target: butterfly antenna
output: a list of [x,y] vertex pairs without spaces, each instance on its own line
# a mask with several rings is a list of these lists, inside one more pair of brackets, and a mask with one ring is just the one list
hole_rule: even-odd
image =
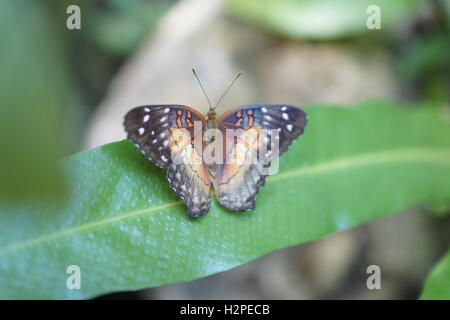
[[206,93],[206,92],[194,68],[192,68],[192,72],[193,72],[202,90],[208,102],[210,109],[214,109],[212,107],[212,105],[208,96]]
[[226,94],[231,88],[236,80],[244,73],[242,71],[237,74],[237,75],[229,85],[222,95],[221,96],[213,109],[214,110],[216,110],[220,103],[223,98]]

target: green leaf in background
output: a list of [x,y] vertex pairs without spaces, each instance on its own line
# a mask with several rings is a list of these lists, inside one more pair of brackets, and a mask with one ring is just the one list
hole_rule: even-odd
[[0,37],[1,41],[0,60],[0,148],[1,152],[0,173],[0,198],[8,197],[43,196],[58,196],[63,188],[62,178],[57,170],[58,158],[67,145],[65,139],[73,120],[62,122],[72,115],[67,105],[70,98],[69,90],[71,83],[65,55],[65,43],[62,39],[62,27],[58,28],[57,22],[41,2],[17,0],[19,1],[0,1]]
[[[137,0],[128,1],[116,0],[109,0],[105,3],[108,10],[96,10],[91,14],[87,26],[93,30],[89,36],[102,48],[106,51],[112,54],[125,56],[135,50],[155,27],[163,15],[178,1],[176,0],[161,0],[157,1]],[[89,7],[89,3],[85,4]]]
[[446,27],[444,32],[436,32],[429,36],[418,40],[410,47],[404,49],[404,55],[398,62],[397,67],[403,77],[404,81],[416,82],[417,92],[423,91],[427,101],[449,101],[450,97],[449,89],[450,71],[450,61],[447,53],[450,52],[450,39]]
[[[168,186],[164,171],[154,166],[128,141],[117,142],[77,154],[63,161],[64,171],[72,189],[72,196],[63,203],[53,204],[0,204],[0,298],[85,298],[119,290],[130,290],[195,279],[232,268],[280,248],[302,243],[422,204],[443,205],[450,203],[450,125],[449,109],[440,108],[407,108],[377,103],[368,104],[353,108],[327,107],[305,107],[310,120],[305,133],[281,158],[279,174],[269,177],[258,197],[255,212],[239,213],[227,211],[214,202],[208,214],[195,221],[187,217],[186,207]],[[68,265],[78,265],[81,269],[81,290],[67,290],[66,285]]]
[[272,31],[288,37],[304,39],[325,40],[335,39],[357,35],[368,31],[366,24],[368,15],[366,11],[369,6],[376,5],[380,7],[382,28],[387,30],[395,24],[402,24],[407,17],[416,12],[418,2],[414,0],[381,1],[377,0],[324,0],[320,1],[312,0],[227,0],[228,9],[234,14]]
[[423,291],[420,298],[423,299],[432,299],[436,300],[441,299],[450,299],[450,250],[446,255],[437,265],[432,271],[428,277],[425,282]]

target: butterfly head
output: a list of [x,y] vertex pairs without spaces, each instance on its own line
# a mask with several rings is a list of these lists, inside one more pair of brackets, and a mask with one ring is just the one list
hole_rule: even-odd
[[229,85],[225,91],[221,96],[217,102],[214,107],[213,107],[207,94],[199,78],[196,73],[195,69],[193,68],[192,70],[208,102],[209,108],[207,115],[206,115],[208,119],[214,119],[216,115],[216,111],[215,111],[219,105],[219,104],[225,95],[230,89],[236,80],[241,76],[243,72],[242,71],[238,73],[238,74]]
[[206,115],[207,119],[214,119],[216,117],[216,113],[215,109],[210,107]]

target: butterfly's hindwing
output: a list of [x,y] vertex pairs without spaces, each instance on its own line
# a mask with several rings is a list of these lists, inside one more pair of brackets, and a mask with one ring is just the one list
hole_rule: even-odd
[[205,122],[205,118],[195,110],[186,106],[174,105],[155,105],[153,106],[144,106],[135,108],[126,114],[124,124],[128,137],[153,163],[163,168],[168,168],[166,175],[170,186],[176,193],[188,205],[189,216],[197,217],[207,212],[210,206],[210,183],[207,169],[202,162],[196,161],[201,155],[201,151],[194,147],[194,121],[200,121],[201,125]]
[[186,164],[179,164],[177,165],[173,163],[169,165],[167,172],[167,178],[171,187],[181,199],[185,202],[188,207],[188,215],[193,218],[198,217],[208,212],[210,207],[210,182],[206,167],[201,164],[190,163]]
[[242,211],[249,210],[253,210],[255,206],[255,198],[258,191],[265,181],[264,169],[268,166],[260,161],[252,161],[257,155],[258,147],[257,142],[259,138],[258,133],[260,129],[252,128],[243,131],[233,144],[226,145],[226,149],[224,163],[209,169],[214,173],[212,178],[218,202],[229,210],[237,210]]
[[[271,163],[262,157],[261,150],[271,157],[277,157],[287,150],[292,141],[303,132],[307,122],[306,114],[298,107],[283,105],[250,105],[231,110],[223,115],[218,120],[219,127],[224,133],[229,129],[241,129],[239,136],[235,138],[234,143],[228,147],[225,153],[224,164],[215,167],[212,175],[217,198],[222,205],[231,210],[254,210],[256,196],[259,190],[264,184],[266,176],[266,169]],[[245,152],[257,160],[250,163],[241,160],[249,160],[245,157],[237,158],[238,161],[230,161],[230,157]],[[277,150],[277,154],[270,154],[272,150]],[[275,135],[269,130],[278,130]],[[273,144],[277,144],[277,149],[273,148]]]

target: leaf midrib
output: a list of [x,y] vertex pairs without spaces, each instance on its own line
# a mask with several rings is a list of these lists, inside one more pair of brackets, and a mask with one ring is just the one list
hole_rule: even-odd
[[[340,159],[317,164],[309,167],[301,168],[287,171],[268,178],[268,181],[276,181],[300,176],[349,168],[358,166],[389,163],[398,161],[421,162],[428,162],[443,165],[450,165],[450,150],[444,149],[422,148],[409,148],[401,150],[393,150],[357,155]],[[105,226],[112,223],[123,220],[176,206],[184,203],[180,200],[150,208],[134,211],[121,215],[114,216],[103,220],[89,223],[50,234],[19,242],[4,247],[0,249],[0,256],[27,248],[31,247],[76,233]]]

